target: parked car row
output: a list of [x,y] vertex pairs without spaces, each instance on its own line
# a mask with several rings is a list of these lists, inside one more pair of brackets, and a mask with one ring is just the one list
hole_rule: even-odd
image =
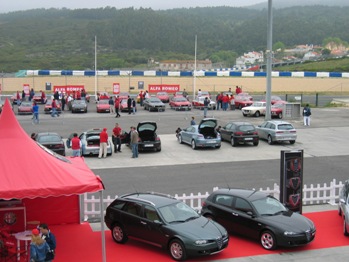
[[254,146],[258,146],[260,139],[266,140],[270,145],[275,143],[284,142],[289,142],[290,144],[294,144],[297,138],[297,131],[291,123],[279,120],[272,120],[266,121],[256,127],[248,122],[229,122],[218,130],[217,127],[217,119],[211,118],[205,118],[197,125],[192,125],[179,131],[177,135],[178,142],[181,144],[185,143],[190,145],[194,149],[207,147],[216,148],[221,148],[221,141],[228,141],[234,147],[240,144],[252,143]]

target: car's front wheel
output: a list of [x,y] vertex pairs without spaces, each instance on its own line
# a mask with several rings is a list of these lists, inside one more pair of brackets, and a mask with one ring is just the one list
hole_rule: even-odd
[[119,224],[115,224],[111,232],[113,240],[118,243],[121,244],[125,243],[128,239],[128,238],[125,232],[123,227]]
[[196,150],[194,149],[196,149],[196,144],[194,140],[193,139],[191,143],[192,149]]
[[281,112],[278,116],[279,119],[282,119],[283,116]]
[[260,116],[260,112],[258,111],[256,111],[255,116],[258,117]]
[[170,254],[173,259],[177,261],[181,261],[185,260],[187,256],[186,254],[186,250],[184,244],[179,239],[175,239],[171,241],[169,247]]
[[264,249],[268,250],[272,250],[276,248],[276,239],[274,235],[271,231],[267,230],[267,231],[262,232],[260,239],[261,244]]

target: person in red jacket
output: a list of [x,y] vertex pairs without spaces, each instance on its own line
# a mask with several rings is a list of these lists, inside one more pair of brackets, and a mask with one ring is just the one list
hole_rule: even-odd
[[222,97],[222,107],[223,111],[226,111],[228,107],[229,101],[229,96],[227,93],[226,95]]
[[108,137],[107,128],[103,128],[103,130],[100,134],[100,144],[99,157],[97,158],[101,158],[103,156],[105,159],[107,155],[107,149]]
[[72,149],[73,153],[73,157],[80,157],[81,155],[81,148],[82,144],[80,138],[79,138],[77,133],[74,133],[73,138],[71,140],[70,145]]
[[115,111],[116,115],[116,119],[117,117],[121,117],[121,115],[119,113],[120,104],[120,100],[119,96],[116,96],[114,103]]

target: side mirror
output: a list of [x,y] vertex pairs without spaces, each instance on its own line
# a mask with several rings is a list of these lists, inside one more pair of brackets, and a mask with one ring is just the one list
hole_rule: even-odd
[[252,211],[247,211],[249,212],[245,213],[253,218],[255,217],[255,216]]

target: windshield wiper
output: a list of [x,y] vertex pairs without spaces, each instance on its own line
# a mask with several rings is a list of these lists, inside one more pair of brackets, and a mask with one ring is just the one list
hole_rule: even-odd
[[184,221],[187,222],[191,220],[197,219],[199,217],[197,216],[193,216],[188,218]]
[[181,220],[175,220],[170,222],[171,224],[174,223],[183,223],[187,221]]

